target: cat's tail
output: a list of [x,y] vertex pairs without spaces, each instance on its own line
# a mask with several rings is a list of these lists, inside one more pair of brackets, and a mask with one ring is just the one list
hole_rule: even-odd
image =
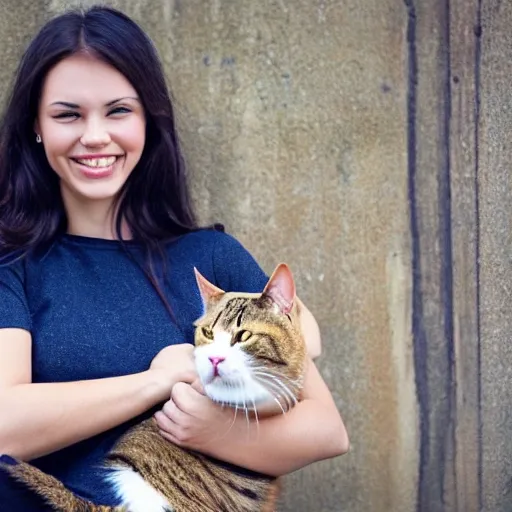
[[37,468],[28,463],[18,460],[6,455],[0,455],[0,468],[15,480],[37,495],[57,512],[126,512],[125,507],[116,507],[96,505],[77,496],[63,485],[59,480],[41,471]]

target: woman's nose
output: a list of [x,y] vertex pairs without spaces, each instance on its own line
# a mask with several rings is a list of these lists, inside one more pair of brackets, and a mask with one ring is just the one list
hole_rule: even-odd
[[102,147],[110,143],[111,140],[110,135],[105,124],[99,120],[95,119],[89,119],[85,126],[84,132],[81,137],[80,141],[84,146],[91,147]]

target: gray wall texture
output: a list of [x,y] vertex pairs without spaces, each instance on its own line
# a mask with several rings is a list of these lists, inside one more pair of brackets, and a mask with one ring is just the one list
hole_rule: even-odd
[[[347,424],[352,444],[349,455],[314,465],[287,477],[279,511],[409,512],[413,511],[508,512],[512,509],[512,347],[512,184],[509,171],[512,155],[507,134],[511,128],[512,3],[495,0],[223,0],[121,0],[109,2],[135,18],[150,34],[160,52],[175,101],[195,198],[203,222],[220,221],[249,248],[269,273],[278,261],[288,261],[297,276],[299,294],[319,320],[325,349],[318,363]],[[6,93],[18,56],[38,25],[76,2],[3,0],[0,5],[1,94]]]

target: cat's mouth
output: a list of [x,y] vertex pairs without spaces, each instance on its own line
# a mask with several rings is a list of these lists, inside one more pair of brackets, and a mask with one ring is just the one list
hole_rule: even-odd
[[222,388],[234,390],[244,387],[244,381],[239,378],[231,378],[227,375],[220,372],[216,374],[211,373],[205,377],[201,377],[201,379],[203,386],[213,386],[215,389]]
[[217,374],[217,375],[214,374],[207,377],[207,378],[203,380],[203,385],[218,384],[224,385],[225,381],[221,375]]
[[231,379],[222,376],[222,374],[217,376],[212,376],[207,380],[203,380],[203,387],[206,394],[211,400],[219,404],[247,411],[258,410],[262,407],[266,409],[268,405],[272,405],[277,412],[285,412],[293,406],[295,401],[294,397],[286,396],[271,387],[266,386],[249,376],[243,378]]

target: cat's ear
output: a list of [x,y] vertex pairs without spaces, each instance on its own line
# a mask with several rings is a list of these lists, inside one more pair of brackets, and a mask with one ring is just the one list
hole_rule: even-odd
[[269,298],[272,302],[278,306],[281,312],[288,314],[291,310],[295,301],[296,295],[296,289],[292,273],[288,265],[282,263],[277,266],[269,280],[263,291],[262,296]]
[[225,292],[211,283],[194,267],[194,271],[196,279],[200,294],[204,303],[207,304],[218,298],[225,293]]

